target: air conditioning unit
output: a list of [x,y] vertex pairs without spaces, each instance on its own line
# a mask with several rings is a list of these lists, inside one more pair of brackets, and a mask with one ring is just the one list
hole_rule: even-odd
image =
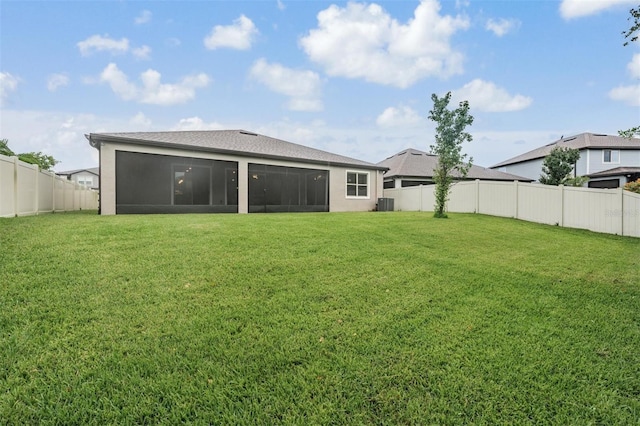
[[393,211],[394,209],[394,199],[392,198],[378,198],[377,209],[377,211]]

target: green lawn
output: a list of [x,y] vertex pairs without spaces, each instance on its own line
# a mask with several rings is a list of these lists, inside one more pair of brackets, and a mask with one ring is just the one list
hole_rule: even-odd
[[448,220],[433,219],[431,213],[387,213],[234,215],[161,215],[100,217],[94,213],[58,214],[0,220],[0,424],[409,424],[640,424],[640,240],[478,215],[451,214]]

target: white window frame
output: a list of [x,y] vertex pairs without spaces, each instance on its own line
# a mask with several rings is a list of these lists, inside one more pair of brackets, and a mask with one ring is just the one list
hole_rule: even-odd
[[[602,154],[602,160],[603,164],[619,164],[620,162],[620,150],[612,149],[603,149]],[[605,158],[605,154],[606,152],[610,152],[610,161],[606,161]]]
[[[367,171],[355,170],[345,170],[345,195],[347,199],[370,199],[371,193],[371,173]],[[358,175],[366,175],[367,177],[366,190],[367,188],[367,196],[361,196],[357,195],[358,193],[358,187],[363,185],[358,183]],[[356,184],[355,182],[356,190],[356,195],[348,195],[348,187],[355,184],[348,184],[348,176],[351,172],[356,174]]]
[[93,186],[93,178],[91,177],[83,176],[79,176],[77,180],[77,183],[81,185],[88,186]]

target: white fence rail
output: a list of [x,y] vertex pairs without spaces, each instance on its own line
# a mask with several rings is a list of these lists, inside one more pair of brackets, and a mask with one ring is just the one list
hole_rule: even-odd
[[57,176],[53,173],[39,170],[38,166],[19,161],[17,157],[8,157],[0,154],[0,217],[10,217],[32,215],[43,213],[60,212],[78,210],[89,210],[98,208],[98,192]]
[[[514,182],[477,181],[460,182],[453,185],[447,205],[447,212],[458,212],[480,213],[489,215],[515,218],[528,221],[627,236],[640,237],[640,195],[621,189],[604,189],[582,188]],[[394,199],[394,210],[399,211],[433,211],[435,202],[434,185],[403,188],[384,189],[384,197]]]

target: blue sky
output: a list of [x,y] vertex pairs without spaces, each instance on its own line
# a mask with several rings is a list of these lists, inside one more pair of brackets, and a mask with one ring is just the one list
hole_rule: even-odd
[[14,152],[42,151],[60,160],[57,171],[97,166],[97,152],[90,147],[83,134],[99,132],[229,129],[243,129],[375,163],[408,147],[429,151],[436,126],[426,118],[432,106],[431,95],[452,92],[454,101],[469,100],[475,121],[469,130],[475,139],[464,147],[478,165],[487,167],[565,136],[587,132],[610,134],[640,124],[640,43],[624,47],[622,32],[630,28],[629,9],[638,5],[638,0],[420,1],[340,2],[310,1],[42,1],[0,1],[0,138],[6,138]]

